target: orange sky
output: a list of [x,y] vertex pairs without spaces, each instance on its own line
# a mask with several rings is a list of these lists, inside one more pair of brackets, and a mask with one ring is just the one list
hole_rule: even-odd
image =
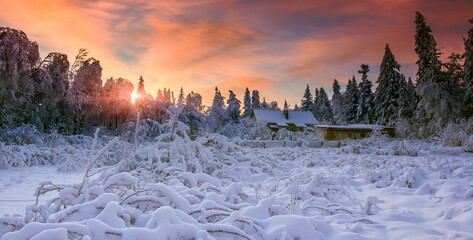
[[392,50],[402,67],[401,71],[408,76],[414,76],[416,71],[414,45],[414,11],[421,11],[432,29],[441,51],[448,55],[453,51],[463,53],[463,38],[471,26],[467,20],[473,17],[473,0],[396,1],[386,0],[347,1],[337,0],[185,0],[179,1],[115,0],[0,0],[0,25],[23,30],[32,41],[38,41],[42,58],[52,51],[67,53],[71,62],[79,48],[88,48],[91,56],[101,61],[104,82],[108,77],[125,77],[137,86],[139,76],[144,75],[146,91],[155,96],[158,88],[168,87],[177,93],[182,85],[186,94],[192,90],[203,95],[205,104],[210,104],[216,85],[227,98],[229,89],[234,90],[241,101],[245,87],[259,90],[261,98],[266,97],[267,103],[276,99],[281,107],[286,97],[291,106],[299,104],[307,82],[313,91],[316,87],[323,87],[329,90],[335,77],[344,85],[350,76],[356,73],[362,63],[370,64],[369,79],[375,83],[386,42],[390,44]]

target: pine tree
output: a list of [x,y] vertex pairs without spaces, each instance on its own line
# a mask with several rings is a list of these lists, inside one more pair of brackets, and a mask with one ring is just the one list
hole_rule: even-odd
[[215,93],[212,105],[210,108],[210,112],[208,118],[207,117],[207,122],[211,130],[214,131],[220,126],[224,123],[225,117],[225,109],[224,98],[221,94],[221,93],[216,86],[215,91]]
[[260,99],[259,95],[259,91],[257,90],[253,90],[252,95],[252,110],[256,109],[260,109],[261,107]]
[[[473,26],[468,32],[468,38],[464,39],[465,51],[463,55],[464,59],[464,74],[463,78],[464,84],[464,88],[466,92],[463,101],[465,112],[466,117],[469,118],[473,117]],[[468,21],[473,25],[473,18]]]
[[456,100],[457,96],[450,88],[452,88],[448,75],[442,71],[442,64],[439,59],[440,54],[437,48],[437,44],[431,32],[430,27],[426,25],[424,16],[416,11],[416,46],[415,50],[419,57],[418,63],[418,70],[417,77],[418,77],[416,90],[420,96],[420,100],[417,106],[416,117],[416,121],[423,127],[419,130],[423,136],[426,137],[442,130],[445,125],[451,120],[456,118],[459,114],[459,110]]
[[251,117],[252,113],[252,109],[251,100],[250,92],[248,88],[246,88],[244,96],[244,104],[243,108],[244,112],[243,113],[242,118]]
[[397,105],[398,107],[398,112],[397,114],[399,119],[405,119],[409,122],[412,122],[416,107],[416,101],[417,103],[415,92],[415,87],[410,77],[409,78],[407,82],[406,83],[405,77],[401,75],[402,78],[400,79],[399,88],[399,96]]
[[341,94],[340,91],[341,88],[337,80],[338,79],[334,79],[333,86],[332,85],[333,93],[334,94]]
[[229,97],[227,101],[227,115],[236,123],[240,122],[239,121],[240,115],[240,109],[241,101],[237,99],[235,94],[234,94],[232,90],[229,90]]
[[347,123],[349,124],[356,123],[356,118],[358,110],[359,96],[359,91],[356,80],[355,76],[352,76],[354,77],[350,80],[348,82],[346,90],[344,94],[345,96],[345,103],[347,119]]
[[296,103],[293,110],[296,111],[301,111],[301,110],[297,105]]
[[418,66],[417,77],[417,85],[424,83],[433,82],[438,82],[440,77],[441,67],[441,63],[439,60],[439,55],[436,41],[431,33],[432,33],[430,26],[426,25],[424,16],[420,12],[416,12],[416,17],[415,22],[416,26],[415,43],[415,50],[420,59],[416,62]]
[[345,94],[340,94],[340,85],[339,85],[337,80],[335,78],[333,85],[333,93],[331,103],[332,103],[332,107],[334,118],[334,122],[338,124],[342,124],[346,123],[346,119]]
[[399,98],[400,84],[406,85],[404,76],[400,72],[400,67],[390,49],[388,44],[386,44],[384,57],[381,63],[379,76],[377,81],[378,85],[375,94],[375,105],[376,107],[375,116],[377,120],[377,124],[392,126],[396,121],[399,115]]
[[301,110],[304,111],[313,111],[314,107],[312,97],[310,90],[308,83],[305,92],[301,101]]
[[283,110],[288,110],[289,109],[286,99],[284,101],[284,105]]
[[372,82],[368,80],[367,75],[369,71],[369,66],[365,64],[361,64],[361,70],[357,71],[362,74],[362,78],[361,78],[359,91],[360,91],[358,107],[357,111],[356,120],[359,123],[370,124],[373,122],[374,108],[374,95],[371,90]]
[[331,105],[327,94],[324,89],[324,88],[321,87],[319,93],[318,111],[320,119],[317,120],[321,121],[325,123],[332,123],[334,119],[333,118],[333,114]]
[[180,90],[178,97],[178,106],[184,105],[184,94],[183,87],[181,87]]
[[278,106],[278,105],[277,101],[271,101],[269,105],[269,109],[272,110],[280,110]]
[[146,94],[145,88],[144,85],[144,80],[142,76],[140,76],[137,90],[137,94],[141,96]]

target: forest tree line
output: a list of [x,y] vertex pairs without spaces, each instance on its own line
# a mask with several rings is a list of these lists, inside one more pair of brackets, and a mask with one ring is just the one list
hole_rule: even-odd
[[[253,109],[280,109],[276,101],[266,102],[265,98],[261,101],[258,90],[251,90],[246,88],[242,103],[230,89],[226,100],[216,86],[212,105],[207,107],[202,104],[202,96],[194,92],[187,93],[181,88],[177,97],[168,89],[159,90],[154,96],[145,90],[144,79],[140,77],[136,92],[139,96],[133,105],[131,97],[135,87],[129,80],[122,78],[110,78],[103,82],[102,77],[102,69],[98,60],[88,56],[88,50],[81,49],[71,65],[66,54],[54,52],[41,59],[39,53],[38,44],[29,40],[24,32],[6,27],[0,27],[0,127],[4,129],[17,127],[23,124],[32,124],[42,131],[56,130],[64,134],[80,134],[89,132],[97,126],[104,126],[114,131],[127,121],[133,121],[138,116],[161,123],[165,122],[169,117],[167,110],[171,105],[182,108],[181,120],[190,126],[192,131],[197,132],[203,130],[213,132],[228,124],[238,124],[242,118],[251,117]],[[321,123],[338,124],[352,124],[356,123],[385,125],[389,126],[408,125],[420,130],[418,136],[429,136],[437,133],[449,123],[456,123],[470,120],[473,115],[473,27],[469,31],[464,39],[465,50],[463,54],[452,53],[448,57],[448,62],[441,62],[439,49],[431,29],[426,23],[423,15],[416,11],[415,22],[415,50],[418,56],[417,64],[418,68],[415,83],[400,72],[401,67],[387,44],[380,69],[376,90],[372,90],[373,85],[368,76],[370,70],[368,65],[362,63],[358,72],[361,76],[358,83],[355,75],[348,80],[345,92],[340,92],[341,87],[336,78],[333,83],[333,94],[330,101],[324,88],[316,88],[313,96],[308,84],[304,92],[300,106],[295,105],[292,110],[311,111]],[[285,100],[283,109],[290,109]],[[473,19],[468,21],[473,24]]]

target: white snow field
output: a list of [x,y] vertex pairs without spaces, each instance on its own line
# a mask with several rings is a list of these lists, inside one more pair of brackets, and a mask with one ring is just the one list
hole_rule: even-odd
[[[175,135],[171,141],[159,138],[157,142],[134,145],[115,139],[103,144],[92,143],[92,150],[84,150],[82,155],[57,148],[65,156],[54,165],[13,167],[0,170],[0,238],[4,240],[21,239],[266,239],[473,239],[473,155],[460,147],[449,147],[421,141],[388,139],[381,137],[342,142],[341,148],[277,147],[271,148],[253,148],[239,146],[236,141],[214,134],[194,141]],[[3,152],[13,154],[3,146]],[[38,204],[34,195],[39,195]]]

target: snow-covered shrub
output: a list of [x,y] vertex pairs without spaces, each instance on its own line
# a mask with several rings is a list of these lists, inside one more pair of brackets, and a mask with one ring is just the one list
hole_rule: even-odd
[[391,147],[392,149],[390,153],[390,154],[398,156],[416,156],[419,154],[418,153],[417,149],[414,148],[412,142],[407,140],[402,140],[404,141],[398,141]]
[[468,140],[466,144],[465,143],[464,151],[473,153],[473,135],[471,135]]
[[466,132],[465,133],[464,125],[466,124],[456,124],[452,122],[448,123],[446,127],[441,133],[441,138],[445,145],[450,146],[462,146],[466,144],[468,140],[468,136]]
[[36,127],[37,126],[35,126],[31,124],[26,124],[14,129],[4,131],[0,131],[4,133],[0,135],[0,140],[9,145],[18,145],[39,144],[43,144],[44,142],[44,134],[38,131]]

